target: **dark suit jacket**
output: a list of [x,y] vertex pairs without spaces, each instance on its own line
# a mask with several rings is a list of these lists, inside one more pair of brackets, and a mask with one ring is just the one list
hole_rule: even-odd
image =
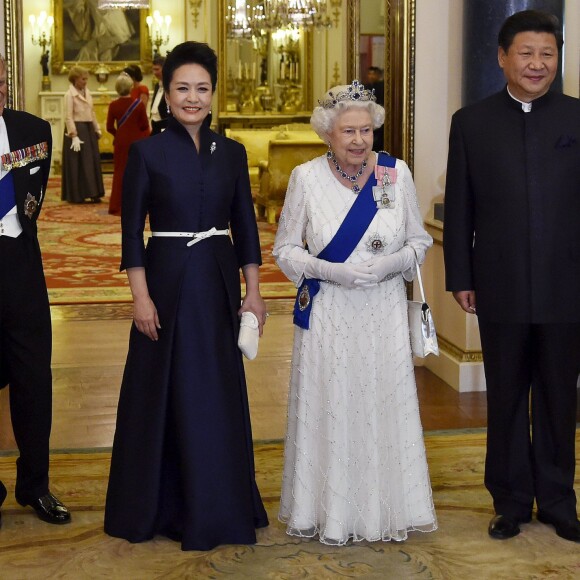
[[[31,247],[34,254],[26,262],[26,266],[42,270],[42,262],[39,244],[37,238],[37,221],[45,195],[49,175],[52,149],[52,142],[51,129],[49,123],[28,113],[5,108],[2,115],[6,125],[10,149],[12,151],[44,142],[48,144],[48,155],[46,159],[33,161],[21,167],[14,167],[11,171],[13,176],[18,217],[23,230],[21,235],[30,237],[33,242]],[[35,299],[37,291],[46,293],[46,288],[23,288],[22,292],[30,292],[31,299]],[[0,388],[6,386],[7,379],[2,370],[4,366],[0,359]],[[10,284],[10,280],[0,278],[0,286]],[[2,322],[0,317],[0,328]]]
[[524,113],[519,104],[505,90],[455,113],[451,125],[445,199],[444,248],[447,291],[475,290],[478,316],[489,321],[512,323],[547,323],[580,322],[580,311],[574,304],[580,293],[580,100],[551,92],[533,101],[531,113]]
[[[52,139],[50,123],[26,112],[4,109],[3,116],[6,126],[11,151],[38,144],[46,141],[48,145],[48,157],[42,160],[33,161],[22,167],[14,167],[12,171],[14,182],[18,215],[24,234],[36,238],[37,231],[36,222],[40,213],[45,194],[49,176],[52,150]],[[37,203],[25,203],[29,193]],[[27,208],[30,215],[26,213]]]
[[[161,118],[161,121],[152,121],[152,125],[153,133],[156,134],[160,132],[167,127],[167,119],[169,115],[169,112],[167,108],[165,99],[162,95],[158,108],[158,112]],[[153,95],[151,99],[150,108],[150,113],[156,97],[159,90],[164,90],[160,88],[160,84],[157,84],[154,91]]]

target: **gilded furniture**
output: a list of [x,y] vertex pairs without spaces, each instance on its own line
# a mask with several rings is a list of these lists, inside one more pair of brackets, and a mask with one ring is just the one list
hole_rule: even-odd
[[270,141],[268,147],[268,156],[267,161],[260,164],[260,187],[255,199],[255,206],[258,217],[265,215],[268,223],[275,223],[278,212],[283,205],[291,171],[297,166],[327,152],[327,144],[320,140],[293,140],[285,139]]
[[290,124],[298,122],[305,123],[309,123],[311,112],[302,113],[289,115],[285,114],[271,114],[259,113],[250,115],[246,115],[238,113],[223,113],[219,115],[218,124],[218,128],[220,132],[224,132],[228,129],[248,128],[255,129],[261,128],[263,129],[275,127],[284,124]]
[[283,126],[266,129],[249,129],[245,128],[227,129],[225,131],[226,136],[236,140],[244,145],[247,153],[250,178],[253,191],[257,191],[260,183],[260,164],[265,163],[267,166],[269,151],[269,143],[274,140],[281,140],[317,142],[321,142],[316,133],[311,129],[309,125],[303,125],[293,128],[296,125],[283,125]]

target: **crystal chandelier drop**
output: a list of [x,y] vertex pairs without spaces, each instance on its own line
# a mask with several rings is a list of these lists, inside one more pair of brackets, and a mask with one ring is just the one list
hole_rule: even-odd
[[97,8],[102,10],[115,9],[150,9],[150,0],[98,0]]
[[331,0],[231,0],[228,6],[228,12],[226,16],[228,37],[243,37],[260,36],[262,31],[272,31],[280,29],[296,29],[300,27],[316,29],[330,28],[334,25],[330,10],[334,9],[336,19],[341,1]]

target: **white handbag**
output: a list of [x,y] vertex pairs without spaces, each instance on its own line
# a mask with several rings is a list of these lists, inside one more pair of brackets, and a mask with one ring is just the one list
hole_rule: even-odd
[[439,351],[435,327],[431,311],[426,301],[419,264],[416,260],[417,278],[419,285],[421,296],[421,301],[416,301],[408,300],[408,318],[411,346],[413,355],[423,358],[430,354],[439,355]]
[[243,354],[247,359],[252,360],[257,356],[259,339],[259,326],[257,317],[250,311],[242,312],[240,324],[240,330],[238,340],[238,346]]

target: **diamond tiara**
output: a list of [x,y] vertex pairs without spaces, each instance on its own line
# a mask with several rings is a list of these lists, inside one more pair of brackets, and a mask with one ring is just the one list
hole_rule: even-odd
[[376,102],[376,98],[374,94],[374,89],[368,90],[357,80],[353,80],[351,84],[347,86],[347,90],[341,90],[336,95],[331,91],[327,92],[330,98],[323,100],[318,100],[319,105],[326,109],[330,109],[335,107],[340,102],[349,100],[354,102],[359,101],[361,102],[368,101]]

